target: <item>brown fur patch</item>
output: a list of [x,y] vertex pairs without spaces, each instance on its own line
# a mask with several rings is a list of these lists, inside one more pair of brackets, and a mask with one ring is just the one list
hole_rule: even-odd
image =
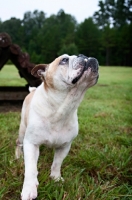
[[31,74],[36,77],[38,78],[41,77],[41,72],[44,72],[45,71],[47,66],[49,65],[45,64],[40,64],[38,65],[37,65],[32,69]]
[[44,84],[48,86],[46,87],[50,87],[54,89],[53,77],[56,72],[61,58],[59,57],[57,58],[50,64],[46,74],[45,80],[46,84]]

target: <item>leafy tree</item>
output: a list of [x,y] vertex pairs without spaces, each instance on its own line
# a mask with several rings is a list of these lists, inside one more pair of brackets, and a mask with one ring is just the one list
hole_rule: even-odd
[[78,26],[76,34],[76,44],[78,48],[79,52],[80,53],[84,54],[88,56],[92,56],[97,57],[99,56],[99,52],[97,51],[99,51],[100,43],[100,33],[97,27],[93,22],[92,18],[87,18],[89,19],[85,19],[84,22],[83,22]]
[[69,55],[77,55],[78,53],[78,49],[76,45],[74,44],[76,43],[72,43],[68,45],[66,45],[64,44],[58,53],[58,55],[66,54],[67,53]]
[[75,35],[75,30],[77,26],[77,24],[76,19],[72,16],[68,14],[64,14],[66,13],[62,10],[60,10],[57,15],[57,19],[59,27],[61,40],[61,45],[68,45],[72,43],[74,43]]
[[113,26],[120,27],[128,23],[128,24],[132,22],[132,0],[103,0],[105,1],[100,0],[98,6],[99,6],[99,10],[95,12],[93,17],[94,17],[95,22],[97,23],[100,28],[104,28],[104,27],[109,25]]
[[126,66],[132,66],[132,39],[131,35],[132,31],[132,24],[127,24],[123,26],[120,29],[120,31],[116,29],[116,44],[114,48],[113,47],[113,52],[112,52],[113,57],[111,58],[112,62],[113,65]]
[[36,10],[32,13],[33,12],[26,12],[24,15],[24,16],[23,20],[22,20],[26,35],[32,35],[32,31],[36,30],[34,31],[38,30],[43,27],[45,20],[45,13],[42,11],[38,12],[40,11]]
[[107,66],[111,65],[111,58],[112,50],[115,46],[116,45],[115,36],[115,30],[114,28],[110,28],[109,24],[108,26],[104,27],[103,31],[102,29],[101,31],[102,35],[101,33],[101,45],[103,48],[105,52],[105,63],[103,63]]
[[50,17],[46,18],[44,12],[36,10],[33,12],[26,12],[22,20],[16,18],[12,18],[3,22],[0,19],[0,32],[7,32],[11,36],[13,43],[20,45],[21,49],[28,52],[31,58],[31,61],[35,63],[47,63],[51,62],[54,58],[61,54],[67,53],[68,54],[76,54],[81,53],[90,56],[96,57],[99,61],[100,64],[113,65],[123,65],[132,66],[132,39],[131,35],[132,31],[132,0],[99,0],[99,10],[94,14],[93,18],[85,19],[82,23],[78,24],[75,18],[61,10],[55,15],[51,15]]
[[[61,47],[68,46],[73,43],[74,43],[74,38],[76,22],[74,18],[71,15],[65,14],[66,13],[62,10],[60,10],[57,15],[51,15],[50,17],[46,19],[44,24],[42,28],[39,32],[39,48],[41,49],[41,53],[43,62],[50,62],[58,56],[58,52],[63,48]],[[65,53],[67,53],[66,51]]]
[[113,13],[114,7],[114,0],[105,0],[105,2],[104,2],[101,0],[100,0],[98,6],[99,6],[99,10],[94,13],[94,16],[93,16],[96,23],[96,25],[97,23],[99,27],[102,28],[111,24],[111,17],[110,19],[111,15],[111,9]]
[[129,52],[131,52],[131,48],[129,44],[131,40],[131,37],[129,33],[129,27],[131,26],[132,18],[132,0],[108,0],[102,1],[103,0],[99,1],[99,10],[95,13],[93,17],[95,22],[99,27],[101,31],[101,45],[103,50],[102,52],[105,57],[105,61],[106,65],[114,64],[119,65],[130,65],[127,63],[131,63],[130,59]]
[[24,41],[24,45],[26,50],[27,50],[31,57],[32,62],[34,62],[36,63],[40,61],[40,53],[41,53],[40,49],[41,47],[39,43],[39,38],[38,36],[40,31],[44,25],[45,21],[45,13],[42,11],[35,10],[32,14],[32,12],[26,12],[24,15],[24,19],[23,17],[22,23],[24,31],[24,36],[25,34]]
[[117,2],[115,4],[115,12],[113,17],[114,19],[114,26],[121,27],[128,23],[129,24],[132,20],[132,0],[117,0]]
[[25,45],[24,44],[24,39],[23,41],[24,35],[22,24],[22,21],[20,19],[14,18],[9,19],[11,20],[7,20],[2,23],[1,22],[0,28],[0,32],[6,32],[11,36],[13,43],[15,43],[21,46]]

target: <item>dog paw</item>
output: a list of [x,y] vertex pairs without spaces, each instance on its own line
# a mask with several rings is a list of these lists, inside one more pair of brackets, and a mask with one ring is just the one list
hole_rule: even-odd
[[28,182],[24,183],[21,195],[21,200],[32,200],[37,198],[37,189],[38,183],[36,184],[32,182]]
[[56,182],[60,182],[58,181],[64,182],[64,181],[63,177],[59,176],[56,176],[50,175],[50,179],[51,178]]
[[64,182],[64,181],[63,177],[59,177],[53,180],[56,182]]

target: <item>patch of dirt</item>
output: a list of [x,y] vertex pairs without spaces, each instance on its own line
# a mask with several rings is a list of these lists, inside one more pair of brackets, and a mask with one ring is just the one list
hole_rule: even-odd
[[0,113],[11,112],[20,112],[22,107],[22,102],[7,102],[9,101],[5,102],[7,101],[2,102],[4,101],[0,102]]

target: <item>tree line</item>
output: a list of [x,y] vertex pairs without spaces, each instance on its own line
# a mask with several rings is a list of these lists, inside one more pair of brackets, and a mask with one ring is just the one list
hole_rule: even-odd
[[0,32],[4,32],[8,33],[11,37],[13,42],[19,45],[24,52],[28,52],[30,56],[30,60],[35,63],[49,63],[58,56],[65,53],[70,54],[68,55],[81,53],[91,57],[96,57],[99,61],[100,65],[113,66],[132,66],[132,0],[100,0],[98,4],[99,10],[95,12],[93,16],[84,20],[84,21],[79,24],[73,16],[64,12],[64,10],[60,10],[57,14],[51,15],[50,17],[46,17],[46,14],[42,11],[35,10],[34,12],[26,12],[21,20],[17,18],[12,18],[3,22],[0,20]]

